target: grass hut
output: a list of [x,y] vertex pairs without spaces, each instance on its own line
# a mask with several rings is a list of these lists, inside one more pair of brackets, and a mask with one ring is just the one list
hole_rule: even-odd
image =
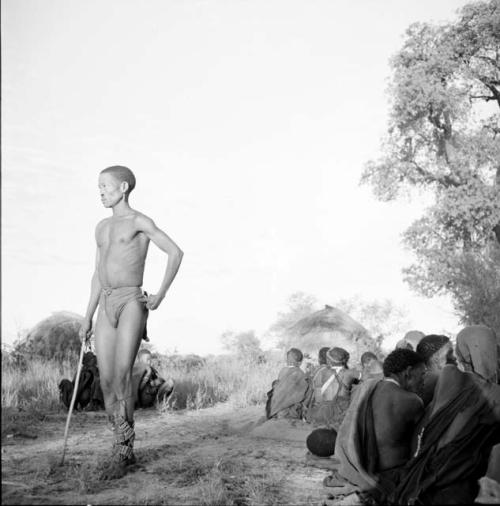
[[48,317],[36,324],[28,333],[16,346],[15,351],[23,355],[28,359],[36,358],[53,359],[59,361],[78,356],[80,350],[81,344],[79,333],[83,319],[80,315],[67,311],[61,311],[53,313]]
[[324,308],[300,320],[289,328],[288,341],[290,345],[298,348],[312,357],[316,358],[320,348],[325,346],[332,347],[342,347],[350,353],[350,366],[359,365],[361,355],[366,351],[376,351],[376,341],[370,335],[367,329],[343,311],[326,304]]

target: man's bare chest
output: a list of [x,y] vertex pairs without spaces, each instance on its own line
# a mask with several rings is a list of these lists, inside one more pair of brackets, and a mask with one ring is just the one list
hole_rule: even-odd
[[144,238],[144,234],[135,227],[129,222],[118,222],[116,223],[110,223],[105,226],[101,232],[100,243],[105,248],[113,246],[124,246],[143,243]]

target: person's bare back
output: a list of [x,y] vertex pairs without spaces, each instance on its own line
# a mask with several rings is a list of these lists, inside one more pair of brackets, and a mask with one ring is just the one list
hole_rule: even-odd
[[372,401],[375,432],[379,455],[379,472],[405,464],[410,457],[410,442],[413,431],[423,412],[423,402],[415,393],[407,391],[400,386],[384,379],[377,387],[373,395]]

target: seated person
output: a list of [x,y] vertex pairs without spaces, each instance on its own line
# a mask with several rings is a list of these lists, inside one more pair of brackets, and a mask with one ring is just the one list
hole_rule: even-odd
[[425,374],[422,392],[419,392],[424,402],[425,407],[429,404],[433,396],[436,383],[440,373],[444,366],[449,363],[456,365],[456,358],[453,352],[453,347],[451,341],[447,336],[439,335],[428,335],[421,339],[416,350],[424,359],[427,369]]
[[133,367],[132,376],[132,382],[136,408],[148,408],[154,406],[155,402],[165,400],[172,392],[174,387],[174,383],[172,379],[166,380],[160,377],[158,372],[152,365],[152,355],[150,351],[146,349],[142,349],[138,351],[136,362]]
[[[86,411],[96,411],[104,409],[104,402],[102,390],[100,384],[99,372],[97,364],[97,356],[91,351],[87,351],[82,358],[82,364],[74,408],[77,410],[82,409]],[[69,410],[73,393],[73,390],[76,379],[76,372],[72,381],[64,379],[59,383],[60,399]]]
[[316,405],[307,412],[307,421],[317,426],[328,428],[332,428],[337,431],[343,419],[350,402],[351,391],[354,384],[358,383],[361,377],[361,372],[348,368],[349,353],[343,348],[335,347],[328,350],[326,355],[329,368],[328,372],[329,376],[319,389],[317,393],[318,397]]
[[400,348],[404,348],[408,349],[415,350],[417,346],[420,341],[426,335],[422,332],[417,330],[411,330],[406,333],[402,340],[398,341],[396,345],[396,349]]
[[494,331],[489,327],[482,325],[474,325],[463,328],[457,335],[456,340],[456,350],[457,356],[465,371],[475,373],[487,381],[494,383],[500,383],[499,359],[497,339]]
[[361,367],[362,365],[361,381],[365,381],[369,379],[382,379],[384,375],[383,374],[383,365],[378,359],[376,355],[372,352],[368,351],[361,355]]
[[321,389],[325,382],[333,375],[333,371],[327,362],[327,353],[330,347],[324,347],[319,350],[318,356],[318,360],[319,366],[315,371],[312,377],[312,401],[311,405],[313,406],[323,401]]
[[303,354],[298,348],[291,348],[286,354],[287,365],[279,371],[278,379],[273,381],[271,390],[267,393],[266,412],[267,419],[276,418],[302,419],[305,411],[305,403],[309,393],[310,383],[305,374],[300,367],[303,359]]
[[392,483],[399,470],[411,457],[411,436],[424,411],[423,402],[415,392],[421,387],[425,368],[423,360],[416,352],[406,349],[397,349],[390,353],[385,360],[383,366],[384,379],[372,379],[362,383],[356,390],[351,405],[338,433],[334,456],[341,462],[338,471],[325,479],[324,484],[330,487],[340,487],[351,484],[355,490],[372,493],[374,497],[380,499],[393,489]]
[[488,464],[487,460],[493,446],[500,443],[500,385],[487,381],[474,371],[481,369],[481,357],[486,357],[496,344],[489,340],[482,340],[473,332],[467,332],[469,348],[478,343],[482,351],[470,355],[471,372],[463,372],[457,367],[453,352],[440,353],[441,364],[437,364],[439,371],[432,400],[414,434],[415,455],[405,467],[398,486],[390,496],[391,501],[398,504],[408,504],[409,501],[415,504],[472,504],[477,496],[479,489],[478,481],[484,474]]

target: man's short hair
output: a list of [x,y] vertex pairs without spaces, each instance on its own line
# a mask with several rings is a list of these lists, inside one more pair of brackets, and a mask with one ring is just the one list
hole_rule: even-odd
[[378,360],[376,355],[372,352],[368,351],[362,354],[360,359],[362,366],[364,366],[369,362],[373,360]]
[[301,363],[303,359],[303,354],[300,349],[295,348],[291,348],[287,353],[287,361],[290,362],[297,363]]
[[383,372],[385,377],[389,377],[393,374],[398,374],[403,371],[408,367],[413,367],[424,363],[424,358],[415,351],[403,348],[399,348],[391,352],[386,358],[383,363]]
[[319,364],[326,364],[327,362],[327,353],[329,349],[329,347],[322,347],[319,351],[318,356],[318,360]]
[[416,348],[416,352],[420,354],[424,360],[428,365],[433,355],[450,341],[449,337],[442,335],[427,335],[421,339]]
[[136,183],[136,179],[133,173],[128,167],[122,166],[117,165],[115,166],[111,166],[106,168],[101,171],[101,174],[106,173],[113,175],[117,179],[121,182],[128,182],[128,187],[127,196],[135,187]]

